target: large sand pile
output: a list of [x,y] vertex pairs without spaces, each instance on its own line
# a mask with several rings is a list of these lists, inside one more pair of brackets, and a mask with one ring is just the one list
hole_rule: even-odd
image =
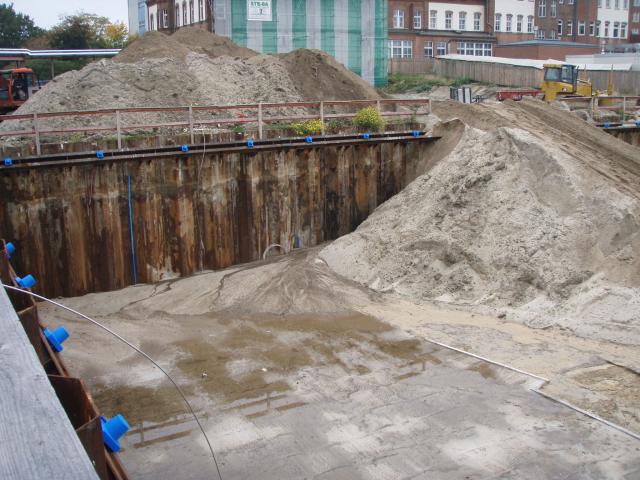
[[[541,133],[560,126],[548,124],[555,113],[551,107],[524,104],[475,108],[466,113],[482,130],[467,126],[454,150],[390,201],[382,205],[355,232],[340,239],[323,250],[321,255],[336,272],[380,291],[394,291],[417,300],[433,300],[504,313],[537,326],[560,325],[585,336],[591,336],[640,345],[640,199],[628,186],[639,183],[640,151],[609,137],[610,148],[601,143],[599,152],[584,144],[585,138],[602,134],[584,123],[584,133],[555,138]],[[615,166],[628,169],[624,184],[615,180]],[[600,155],[601,162],[596,171],[587,162]],[[531,117],[530,108],[540,108],[543,113]],[[463,106],[441,105],[443,112]],[[450,128],[460,128],[457,121],[449,123]],[[547,124],[539,124],[540,118],[547,118]],[[577,122],[566,112],[567,121]]]
[[[236,45],[230,40],[200,29],[184,28],[170,37],[156,32],[151,32],[129,46],[112,60],[102,60],[91,64],[79,71],[72,71],[57,77],[15,113],[21,114],[63,111],[78,111],[98,109],[162,106],[252,104],[263,102],[279,103],[312,100],[379,98],[376,90],[359,77],[322,52],[312,51],[298,51],[283,55],[260,55],[253,51]],[[113,126],[113,118],[103,117],[82,118],[46,119],[41,129],[56,127]],[[159,116],[135,114],[123,119],[127,124],[157,123]],[[17,128],[14,122],[10,128]]]

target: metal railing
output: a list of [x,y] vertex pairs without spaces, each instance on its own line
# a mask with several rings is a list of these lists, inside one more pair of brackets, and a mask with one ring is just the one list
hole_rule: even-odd
[[[45,136],[61,136],[82,133],[113,133],[117,139],[118,151],[123,149],[123,135],[129,131],[151,130],[165,128],[187,128],[190,135],[191,143],[195,143],[195,131],[197,127],[229,125],[257,124],[257,139],[263,139],[265,126],[276,123],[316,119],[320,120],[324,129],[325,122],[329,120],[350,119],[354,118],[358,112],[339,113],[336,111],[348,107],[358,107],[375,106],[383,117],[407,117],[432,113],[430,99],[394,99],[273,103],[212,106],[158,107],[107,109],[88,111],[53,112],[0,116],[0,121],[4,126],[9,122],[30,122],[30,128],[26,129],[22,124],[18,124],[21,129],[0,131],[0,139],[8,137],[33,137],[37,155],[41,155],[41,139]],[[97,117],[112,117],[111,126],[88,126],[69,128],[43,128],[43,122],[48,119],[61,118],[94,118]],[[122,117],[128,114],[177,114],[184,117],[180,120],[171,122],[126,124]],[[227,113],[222,118],[200,119],[195,118],[196,113]],[[281,113],[283,109],[301,109],[301,112],[290,114]],[[278,110],[275,114],[269,115],[273,110]],[[404,110],[397,110],[404,105]],[[424,111],[418,112],[422,106]]]
[[[635,117],[640,115],[640,96],[597,96],[588,98],[582,97],[565,97],[560,100],[575,109],[576,105],[581,105],[590,112],[591,117],[595,120],[598,125],[605,126],[612,123],[617,123],[623,125],[627,124],[629,119],[633,119],[629,125],[636,125]],[[603,113],[615,113],[618,119],[614,121],[610,118],[605,118],[603,122],[597,120],[603,120]]]

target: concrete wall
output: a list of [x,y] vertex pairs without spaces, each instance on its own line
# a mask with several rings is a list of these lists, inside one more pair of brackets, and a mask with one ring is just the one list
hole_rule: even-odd
[[70,296],[115,289],[133,284],[127,184],[131,175],[133,231],[138,282],[153,282],[206,269],[216,269],[260,258],[266,246],[274,242],[291,248],[297,236],[302,246],[312,246],[350,232],[370,214],[375,207],[396,193],[415,177],[415,169],[426,157],[429,146],[421,142],[401,141],[394,143],[283,149],[267,151],[203,154],[98,162],[44,167],[0,172],[0,221],[2,237],[19,243],[21,253],[12,258],[18,274],[32,273],[39,280],[37,291],[49,296]]

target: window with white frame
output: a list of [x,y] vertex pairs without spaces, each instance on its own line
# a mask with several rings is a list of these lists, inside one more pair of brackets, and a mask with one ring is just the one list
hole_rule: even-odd
[[398,40],[389,40],[388,43],[389,58],[412,58],[412,41]]
[[527,33],[533,33],[534,19],[534,17],[532,16],[528,16],[527,19]]
[[461,55],[486,56],[492,56],[492,45],[489,43],[463,42],[457,42],[457,53]]
[[631,31],[632,34],[635,35],[639,35],[640,33],[640,29],[636,28],[633,28]]
[[597,6],[598,8],[602,8],[602,0],[597,0]]
[[640,0],[633,0],[633,6],[638,7],[640,6]]
[[601,21],[596,21],[596,36],[599,37],[600,37],[601,27]]
[[546,0],[539,0],[538,11],[538,16],[542,18],[546,17]]
[[393,28],[398,29],[403,29],[404,27],[405,12],[403,10],[397,9],[393,11]]
[[620,23],[618,22],[614,22],[613,25],[613,29],[612,33],[613,38],[618,38],[619,34]]
[[557,15],[557,4],[556,0],[550,0],[550,17],[555,18]]
[[628,0],[623,0],[623,9],[626,10],[628,9]]
[[545,34],[544,30],[540,29],[538,29],[536,34],[538,39],[545,39]]
[[168,9],[163,9],[162,12],[162,25],[165,29],[169,28],[169,20]]
[[458,16],[459,18],[459,30],[466,30],[466,12],[459,12]]
[[506,32],[511,32],[512,30],[512,19],[513,15],[509,14],[507,14],[506,17]]
[[578,35],[584,36],[586,33],[586,22],[584,21],[579,21],[578,26]]
[[433,57],[433,42],[431,41],[426,41],[424,44],[424,56],[427,57]]
[[571,5],[575,4],[574,3],[574,0],[568,0],[568,4]]
[[176,4],[175,7],[175,26],[178,27],[180,26],[180,8],[179,4]]
[[193,24],[195,20],[194,1],[192,0],[190,0],[189,6],[190,18],[190,23]]
[[623,39],[627,37],[627,25],[626,21],[621,23],[620,38],[624,38]]
[[620,0],[614,0],[614,8],[617,10],[621,9],[620,8]]
[[607,38],[609,37],[609,31],[610,23],[609,21],[605,21],[604,33],[604,37]]
[[556,31],[555,30],[551,30],[550,33],[550,38],[551,40],[555,40],[557,38],[556,33]]
[[516,20],[516,31],[518,32],[522,32],[523,24],[523,15],[517,15]]
[[640,22],[640,13],[638,12],[634,12],[632,18],[632,22],[636,23]]
[[183,21],[183,25],[188,25],[188,18],[187,5],[185,0],[182,5]]
[[562,36],[563,32],[563,20],[561,19],[559,19],[557,23],[557,34],[560,36]]
[[199,2],[199,21],[201,21],[201,22],[205,20],[204,7],[204,0],[198,0]]
[[572,20],[568,20],[566,26],[566,34],[570,36],[571,35],[573,35],[573,22]]
[[413,22],[413,28],[417,30],[423,29],[422,28],[422,14],[420,10],[416,10],[414,13]]
[[594,36],[595,34],[595,22],[591,21],[589,24],[589,34],[590,36]]
[[451,11],[446,11],[445,14],[445,29],[450,30],[452,29],[452,22],[453,12]]
[[431,10],[430,13],[429,28],[432,29],[436,29],[437,27],[437,11],[435,10]]
[[495,31],[501,31],[501,14],[496,14],[495,17],[495,22],[494,27]]
[[562,5],[563,3],[564,5],[564,0],[558,0],[558,3]]
[[607,9],[610,9],[611,7],[611,0],[606,0],[605,5]]
[[446,55],[446,42],[442,41],[441,41],[437,43],[437,45],[436,54],[439,56]]
[[150,29],[153,30],[154,30],[154,25],[155,27],[154,20],[154,15],[152,12],[149,17],[149,21]]
[[481,29],[481,13],[479,12],[475,12],[474,15],[474,30],[476,31],[480,31]]

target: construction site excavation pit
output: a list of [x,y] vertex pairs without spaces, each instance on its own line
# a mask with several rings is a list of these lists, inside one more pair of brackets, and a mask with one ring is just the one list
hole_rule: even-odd
[[[539,379],[433,344],[424,335],[397,323],[400,318],[434,321],[444,314],[408,306],[335,276],[318,257],[318,249],[311,249],[218,272],[207,272],[178,280],[67,299],[62,303],[90,314],[131,341],[161,364],[181,386],[198,415],[215,450],[223,478],[363,478],[519,478],[632,478],[640,467],[640,441],[533,392],[542,384]],[[204,438],[180,398],[160,372],[140,356],[105,333],[55,307],[40,306],[42,317],[53,323],[64,322],[73,334],[65,345],[65,360],[88,384],[98,405],[108,415],[123,413],[133,429],[124,438],[120,456],[133,478],[184,479],[217,478]],[[540,338],[530,337],[527,354],[546,342],[548,349],[572,350],[576,361],[583,360],[589,348],[556,337]],[[460,323],[475,321],[479,329],[483,321],[460,312],[447,312]],[[498,332],[486,323],[484,333]]]

